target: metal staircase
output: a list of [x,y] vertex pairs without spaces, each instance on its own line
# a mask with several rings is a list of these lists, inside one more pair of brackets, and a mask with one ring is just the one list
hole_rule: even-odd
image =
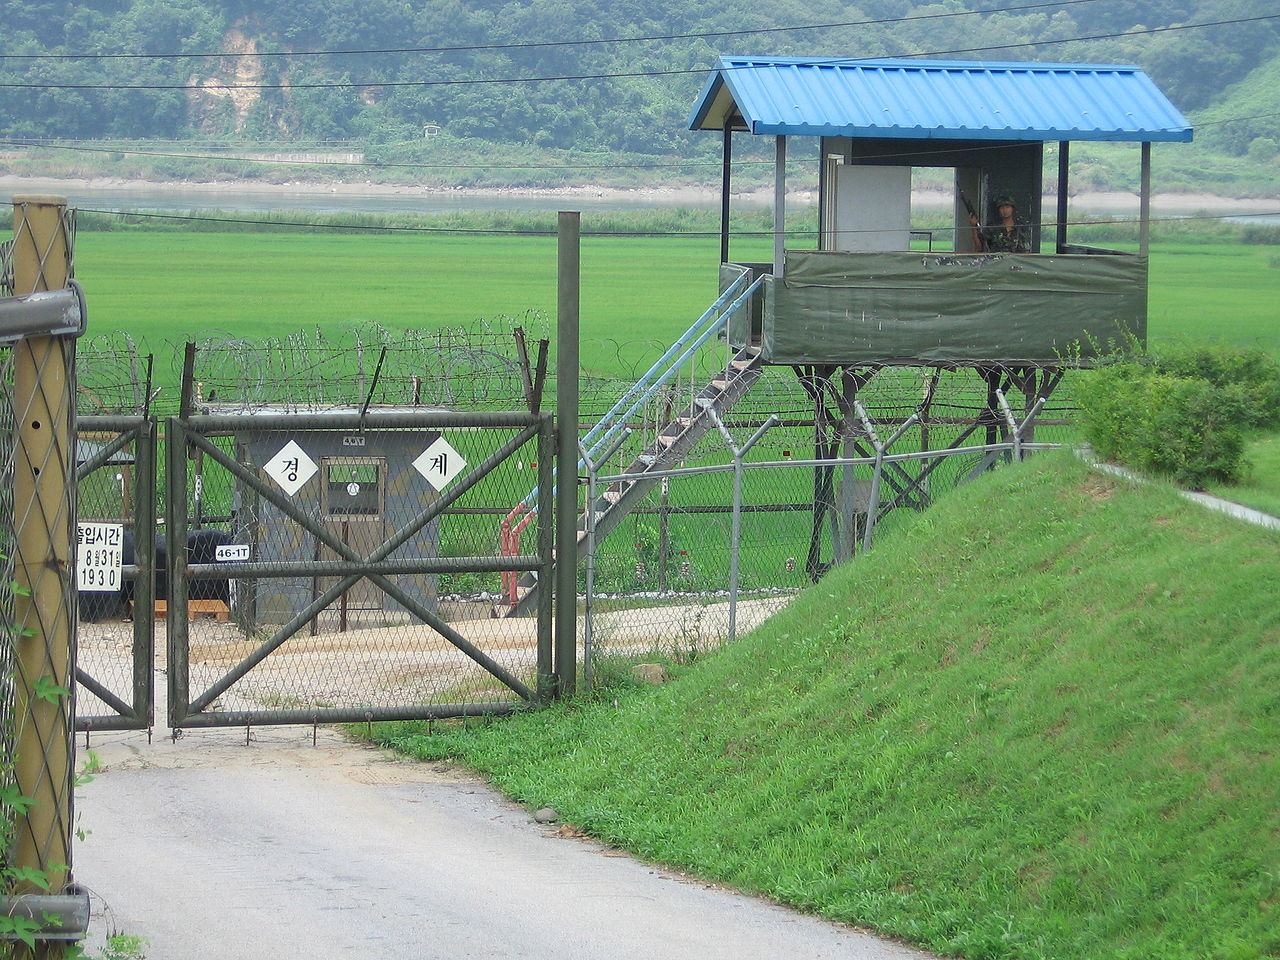
[[[589,506],[597,540],[604,537],[622,521],[662,479],[657,475],[681,462],[705,434],[716,427],[712,412],[722,418],[755,385],[763,369],[759,347],[747,346],[731,357],[720,371],[679,409],[655,438],[619,475],[626,477],[604,489]],[[689,364],[697,349],[725,327],[731,315],[744,308],[760,285],[761,278],[749,284],[744,272],[703,315],[581,440],[588,459],[601,459],[624,434],[628,420]],[[497,616],[527,616],[534,609],[538,585],[536,573],[503,574],[503,601],[494,607]],[[504,518],[500,549],[505,556],[519,553],[519,534],[535,517],[536,489]],[[589,517],[585,510],[578,523],[578,542],[581,547],[588,535]]]

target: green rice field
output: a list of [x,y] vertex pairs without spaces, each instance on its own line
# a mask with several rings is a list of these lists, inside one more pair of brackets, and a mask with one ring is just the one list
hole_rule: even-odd
[[[355,326],[374,322],[392,330],[473,327],[479,319],[524,318],[531,310],[552,319],[556,302],[556,239],[544,237],[357,235],[80,233],[77,244],[77,274],[88,294],[91,335],[123,330],[155,349],[220,332],[236,337],[284,336],[306,328],[338,338]],[[701,239],[586,239],[581,254],[581,304],[584,368],[594,372],[620,373],[618,350],[607,341],[666,340],[683,331],[716,296],[718,242]],[[623,363],[627,370],[638,361],[632,353]]]
[[[236,234],[81,232],[77,240],[77,273],[89,297],[90,335],[125,330],[160,354],[163,346],[222,332],[234,338],[278,336],[316,328],[337,339],[356,325],[373,322],[394,330],[473,326],[480,318],[525,317],[530,310],[553,318],[556,299],[556,239],[536,236],[385,235],[256,233]],[[712,238],[585,237],[581,254],[582,364],[588,372],[611,374],[628,372],[645,360],[646,343],[668,342],[685,329],[716,296],[718,240]],[[1170,338],[1219,339],[1280,353],[1280,251],[1276,247],[1223,242],[1155,245],[1151,260],[1149,337],[1154,344]],[[767,257],[766,244],[754,238],[732,248],[735,259]]]

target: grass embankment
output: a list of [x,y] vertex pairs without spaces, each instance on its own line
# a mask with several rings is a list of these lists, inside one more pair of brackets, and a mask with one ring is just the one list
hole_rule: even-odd
[[641,855],[841,920],[870,926],[950,955],[1026,958],[1241,958],[1280,956],[1280,626],[1278,537],[1193,508],[1164,488],[1136,488],[1094,473],[1064,454],[988,475],[918,517],[895,537],[826,578],[765,626],[658,689],[634,689],[465,731],[420,736],[413,726],[383,726],[380,739],[423,758],[461,757],[522,802],[553,805],[566,821]]

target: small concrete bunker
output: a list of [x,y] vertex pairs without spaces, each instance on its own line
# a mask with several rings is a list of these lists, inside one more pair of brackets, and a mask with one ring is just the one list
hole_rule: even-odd
[[[251,424],[238,429],[233,438],[237,460],[270,477],[274,461],[300,459],[292,468],[315,472],[290,497],[297,507],[322,523],[324,528],[361,557],[371,555],[404,524],[441,496],[414,464],[442,434],[424,429],[255,429]],[[340,559],[275,505],[239,482],[234,489],[231,540],[248,554],[243,559],[261,563],[313,562]],[[340,579],[336,575],[262,578],[236,581],[231,603],[234,618],[246,628],[285,623]],[[418,619],[374,584],[363,578],[311,621],[311,633],[389,625]],[[440,538],[437,523],[431,522],[414,532],[387,559],[439,556]],[[433,614],[437,609],[437,574],[397,574],[396,585]],[[294,408],[254,408],[255,413],[299,412]],[[394,417],[398,408],[379,406],[371,409]],[[203,408],[209,414],[230,413],[214,404]],[[422,414],[423,407],[413,407],[412,413]]]

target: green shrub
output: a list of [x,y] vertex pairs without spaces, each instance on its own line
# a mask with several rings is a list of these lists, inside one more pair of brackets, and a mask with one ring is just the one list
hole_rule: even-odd
[[1250,143],[1246,153],[1249,160],[1259,163],[1267,163],[1276,159],[1280,151],[1280,144],[1272,137],[1259,136],[1254,138]]
[[1218,344],[1197,344],[1164,348],[1152,357],[1156,370],[1178,377],[1202,379],[1219,388],[1239,402],[1241,415],[1250,426],[1268,426],[1280,423],[1280,364],[1273,356],[1258,348],[1241,348]]
[[1280,225],[1262,224],[1251,224],[1245,226],[1240,234],[1243,243],[1255,245],[1280,245]]
[[1098,456],[1106,460],[1127,461],[1126,453],[1132,448],[1143,431],[1142,419],[1149,406],[1150,382],[1153,370],[1137,361],[1104,366],[1079,379],[1076,389],[1076,398],[1083,416],[1084,436]]
[[1149,412],[1151,429],[1138,448],[1139,467],[1150,472],[1168,475],[1184,486],[1200,488],[1211,482],[1237,482],[1241,477],[1243,466],[1245,405],[1236,386],[1218,387],[1203,380],[1157,375],[1155,381],[1164,389],[1156,391],[1160,401]]
[[1082,379],[1078,392],[1086,436],[1097,453],[1105,459],[1119,461],[1140,470],[1169,476],[1179,484],[1199,489],[1209,482],[1238,482],[1244,469],[1244,430],[1247,424],[1245,394],[1239,384],[1215,385],[1206,379],[1163,372],[1146,361],[1128,361],[1105,367]]

